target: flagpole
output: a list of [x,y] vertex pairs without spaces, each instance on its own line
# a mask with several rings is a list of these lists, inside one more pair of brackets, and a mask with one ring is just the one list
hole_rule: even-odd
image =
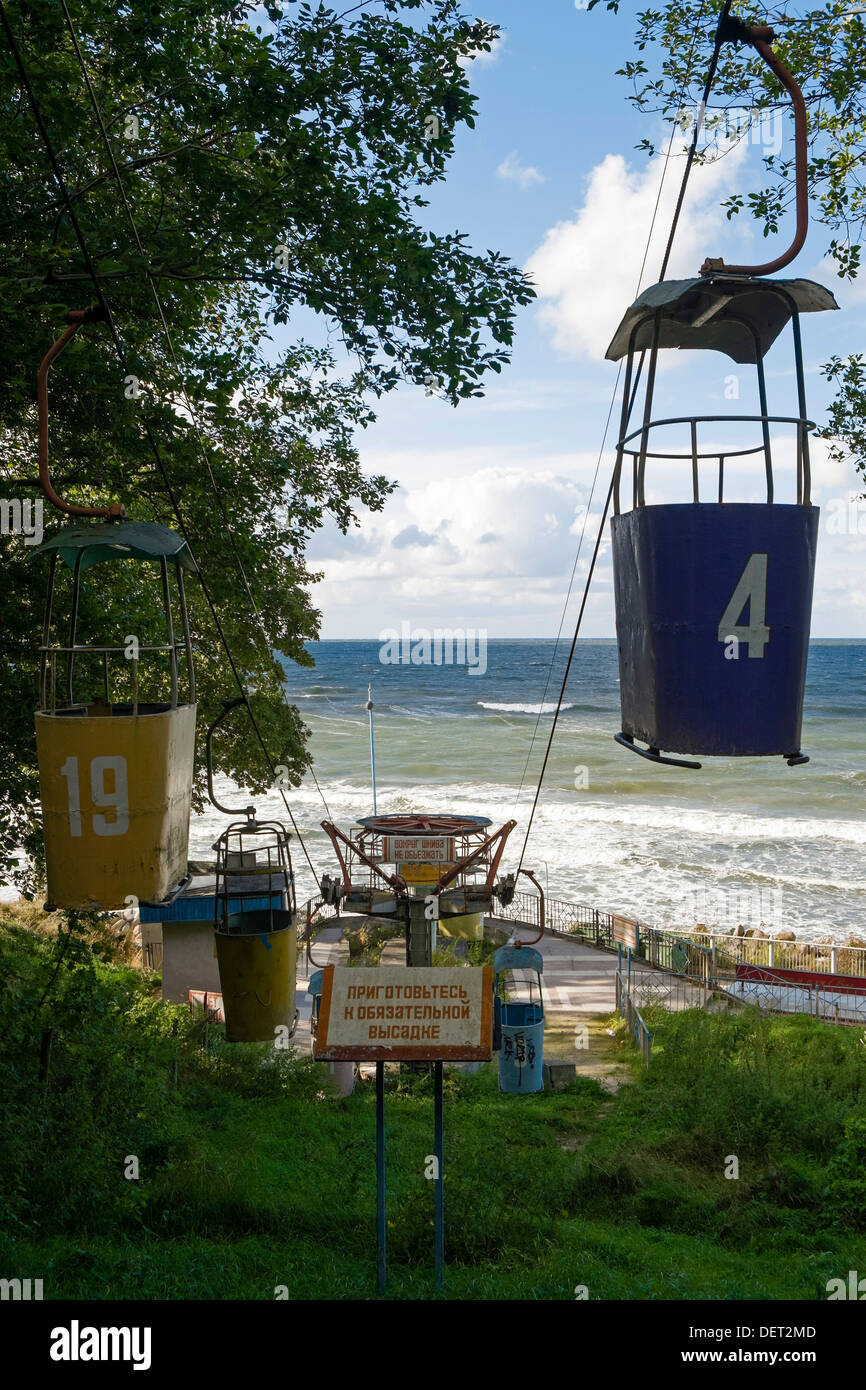
[[369,716],[370,748],[373,814],[377,814],[376,782],[375,759],[374,729],[373,716],[374,706],[371,694],[371,685],[368,684],[368,699],[365,706]]

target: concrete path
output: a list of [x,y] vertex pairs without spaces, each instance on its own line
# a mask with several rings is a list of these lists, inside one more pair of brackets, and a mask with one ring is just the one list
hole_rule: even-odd
[[632,1078],[625,1057],[612,1032],[607,1030],[604,1017],[615,1011],[615,978],[617,957],[613,954],[576,941],[546,933],[537,946],[545,960],[542,977],[545,1000],[545,1027],[544,1052],[547,1059],[573,1064],[578,1075],[595,1080],[607,1091],[613,1092]]
[[312,965],[308,964],[305,953],[299,951],[296,979],[296,1006],[300,1014],[292,1045],[307,1056],[310,1052],[310,1021],[313,1001],[307,991],[310,975],[323,964],[348,964],[348,949],[345,941],[341,940],[342,926],[330,926],[322,929],[312,946],[312,954],[316,963]]
[[[593,1076],[612,1091],[627,1078],[626,1070],[613,1039],[598,1021],[598,1015],[610,1015],[615,1009],[615,955],[569,939],[546,934],[536,946],[545,960],[542,981],[545,1004],[545,1055],[550,1058],[574,1063],[581,1075]],[[306,991],[310,970],[302,956],[298,962],[296,1003],[301,1015],[293,1042],[302,1053],[309,1053],[311,1000]],[[348,958],[346,943],[340,941],[340,927],[324,927],[312,948],[316,961],[331,964],[345,963]],[[393,940],[385,944],[381,958],[382,966],[405,963],[405,947],[402,940]]]
[[617,959],[615,955],[578,942],[546,934],[536,947],[544,957],[543,984],[548,1010],[552,1014],[559,1012],[585,1017],[613,1012],[615,1005],[615,976]]

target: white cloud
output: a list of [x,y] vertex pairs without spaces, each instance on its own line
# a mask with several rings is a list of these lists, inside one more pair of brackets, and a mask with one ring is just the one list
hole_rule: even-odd
[[[314,601],[327,612],[329,635],[369,635],[407,618],[427,626],[474,626],[509,634],[519,631],[556,630],[597,457],[580,454],[548,455],[540,465],[528,450],[512,452],[511,463],[465,470],[458,484],[439,467],[437,453],[425,454],[411,473],[422,481],[395,494],[384,514],[367,517],[362,528],[368,544],[347,548],[343,537],[320,537],[313,563],[326,577],[314,591]],[[585,574],[599,517],[593,513],[589,520],[579,573]]]
[[[598,396],[607,404],[612,377],[601,359],[622,312],[633,299],[662,167],[659,158],[640,171],[611,154],[591,171],[583,204],[573,218],[550,230],[529,264],[542,293],[541,311],[561,352],[593,360],[597,369],[576,371],[574,384],[533,374],[492,383],[490,396],[467,407],[467,434],[437,430],[439,403],[408,398],[387,445],[375,447],[371,436],[362,451],[364,470],[399,479],[400,486],[382,513],[364,515],[362,527],[343,538],[334,527],[318,534],[311,547],[310,564],[326,576],[311,595],[326,615],[323,637],[371,637],[408,619],[421,627],[486,628],[491,636],[555,635],[579,536],[586,531],[565,628],[569,632],[581,596],[613,460],[607,450],[589,516],[585,514],[598,453],[589,447],[601,428],[584,431],[580,453],[561,446],[561,426],[547,425],[543,415],[581,404],[581,411]],[[812,629],[815,636],[866,635],[866,536],[847,499],[863,491],[850,467],[830,460],[825,443],[812,443],[813,498],[822,508]],[[718,203],[736,182],[743,153],[735,151],[711,167],[694,169],[668,274],[670,278],[695,275],[705,255],[723,255],[728,261],[751,259],[752,229],[727,221]],[[724,397],[729,372],[742,370],[722,358],[695,366],[683,359],[663,384],[673,403],[660,413],[679,416],[701,400],[704,414],[738,412]],[[613,637],[614,625],[608,525],[586,612],[582,635]],[[691,466],[657,460],[647,478],[648,502],[689,500]],[[670,162],[643,285],[656,279],[682,172],[682,161]],[[758,453],[726,465],[726,496],[760,503],[764,494],[762,460]],[[771,369],[771,412],[786,416],[795,412],[789,348],[782,345]],[[795,470],[792,432],[773,426],[778,501],[793,501]],[[709,424],[700,435],[706,451],[735,446],[738,430]],[[713,496],[717,466],[710,460],[701,469],[702,497]],[[753,413],[755,388],[745,369],[739,411]],[[830,519],[850,512],[858,521],[840,532]],[[469,431],[469,410],[485,414],[483,430]],[[531,441],[520,441],[521,413],[532,428]],[[615,438],[616,415],[607,440]]]
[[[590,173],[583,205],[573,220],[562,221],[549,230],[527,264],[541,298],[540,317],[552,329],[555,346],[568,356],[601,359],[627,306],[634,300],[646,244],[666,157],[658,154],[643,169],[634,169],[622,155],[609,154]],[[727,260],[739,260],[743,242],[751,233],[745,228],[727,220],[718,203],[736,186],[737,172],[748,151],[744,142],[713,163],[693,168],[666,278],[684,278],[696,275],[706,255],[724,255]],[[672,158],[667,169],[643,277],[643,288],[656,280],[665,248],[683,168],[682,158]]]
[[492,43],[489,51],[481,50],[458,60],[460,67],[467,68],[477,65],[489,66],[497,62],[506,45],[508,35],[500,31],[499,35]]
[[842,310],[861,308],[866,302],[866,271],[861,270],[853,281],[839,279],[838,264],[832,256],[828,255],[823,257],[809,277],[830,288]]
[[[336,531],[318,533],[310,563],[326,576],[313,590],[313,601],[326,612],[325,637],[374,637],[384,628],[408,620],[425,627],[484,627],[494,636],[554,635],[558,627],[578,538],[585,533],[565,628],[571,630],[591,556],[612,461],[610,453],[604,458],[589,516],[585,512],[598,454],[533,451],[530,446],[502,445],[499,449],[463,451],[420,449],[402,453],[404,483],[382,513],[365,515],[361,529],[344,538]],[[812,440],[813,500],[822,508],[812,629],[815,636],[848,636],[866,633],[866,586],[862,578],[866,556],[866,504],[848,505],[863,489],[851,466],[831,461],[825,441]],[[613,637],[614,628],[608,523],[584,621],[583,635]],[[690,467],[658,459],[647,477],[647,502],[690,501]],[[764,496],[762,459],[759,455],[728,460],[725,495],[734,500],[761,502]],[[778,501],[792,502],[795,476],[793,439],[784,429],[772,433]],[[702,496],[712,497],[718,473],[710,460],[702,469]],[[707,433],[706,448],[731,447],[729,436]],[[364,459],[366,467],[388,471],[381,454]],[[630,506],[630,488],[625,485],[622,504]]]
[[497,168],[496,172],[498,177],[504,180],[517,183],[522,189],[547,182],[546,177],[534,166],[521,164],[519,160],[519,151],[515,149],[510,152]]

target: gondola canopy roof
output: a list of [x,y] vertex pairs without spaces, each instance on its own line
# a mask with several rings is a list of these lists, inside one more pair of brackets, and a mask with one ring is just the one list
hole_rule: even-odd
[[85,569],[106,560],[134,558],[148,560],[166,559],[170,563],[191,571],[196,571],[195,561],[184,539],[169,528],[155,523],[135,522],[91,525],[79,523],[64,527],[46,540],[32,551],[33,555],[57,551],[68,567],[73,568],[80,556],[80,568]]
[[831,292],[818,283],[802,279],[764,279],[720,274],[689,279],[664,281],[647,288],[627,310],[605,355],[610,360],[619,360],[627,354],[632,331],[638,325],[634,341],[635,351],[652,347],[655,312],[660,312],[659,347],[721,351],[737,363],[754,363],[763,358],[795,312],[812,312],[840,308]]

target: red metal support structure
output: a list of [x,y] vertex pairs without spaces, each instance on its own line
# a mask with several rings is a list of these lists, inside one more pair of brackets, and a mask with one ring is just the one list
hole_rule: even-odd
[[391,887],[396,892],[404,892],[408,889],[403,879],[396,875],[389,874],[382,870],[374,860],[330,821],[322,821],[321,825],[331,840],[340,865],[347,894],[352,888],[350,872],[344,857],[340,850],[338,841],[342,843]]
[[734,17],[729,17],[720,27],[720,40],[730,42],[751,44],[757,51],[791,96],[795,121],[795,156],[796,228],[793,242],[786,252],[772,261],[757,266],[727,265],[722,258],[707,258],[701,268],[701,275],[709,275],[715,272],[752,276],[770,275],[790,264],[801,250],[806,238],[808,223],[808,127],[806,107],[802,92],[796,80],[770,46],[776,39],[775,32],[769,26],[749,25]]
[[512,820],[507,822],[492,835],[485,838],[471,854],[460,860],[440,879],[435,888],[431,890],[434,895],[438,894],[488,849],[494,842],[499,841],[497,849],[492,859],[485,882],[485,888],[491,890],[504,849],[507,838],[518,822]]
[[537,936],[529,941],[519,941],[514,944],[521,946],[533,945],[543,937],[545,930],[545,894],[539,881],[532,870],[521,867],[517,872],[529,878],[538,890],[540,901],[540,911],[539,930]]

